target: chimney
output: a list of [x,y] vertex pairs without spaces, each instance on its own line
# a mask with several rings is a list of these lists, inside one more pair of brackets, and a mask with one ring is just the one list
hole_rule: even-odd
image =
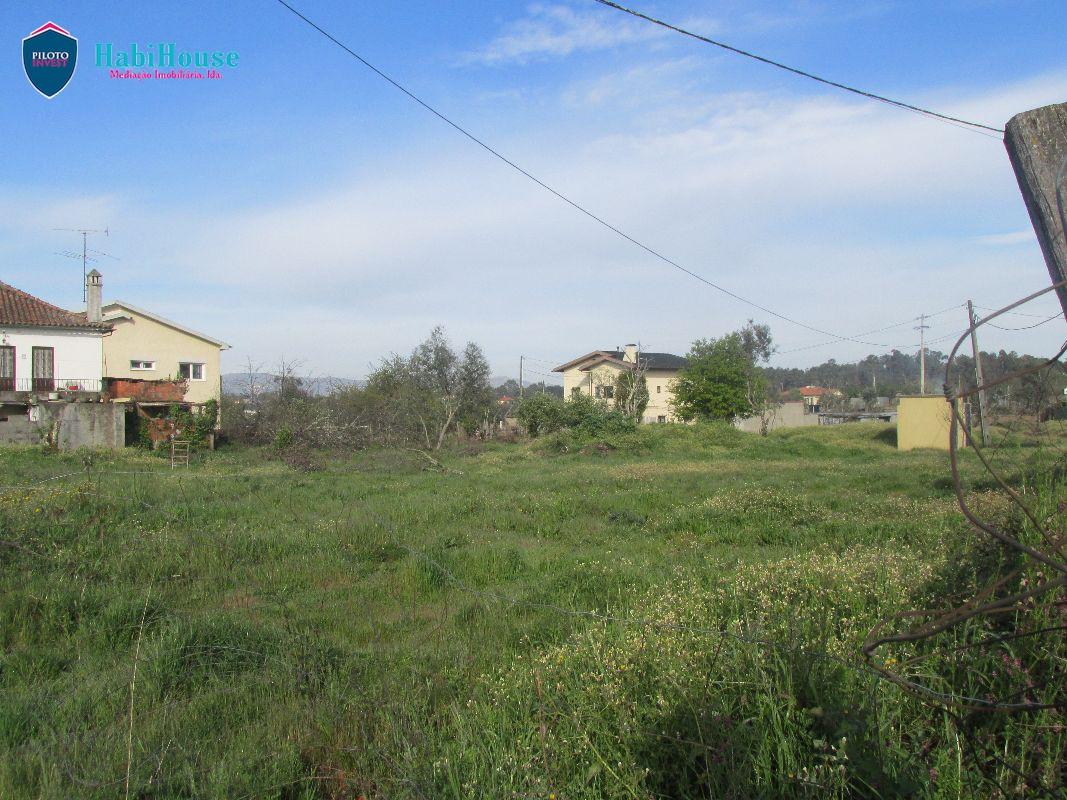
[[636,344],[627,344],[625,348],[623,360],[629,363],[637,363],[638,348]]
[[95,268],[86,275],[86,314],[89,323],[100,323],[102,320],[102,275]]

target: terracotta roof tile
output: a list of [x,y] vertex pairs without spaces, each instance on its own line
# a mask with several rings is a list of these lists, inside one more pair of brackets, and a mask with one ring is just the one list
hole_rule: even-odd
[[109,330],[111,325],[104,323],[92,324],[88,322],[85,312],[71,312],[58,307],[0,281],[0,325],[81,328],[93,330]]

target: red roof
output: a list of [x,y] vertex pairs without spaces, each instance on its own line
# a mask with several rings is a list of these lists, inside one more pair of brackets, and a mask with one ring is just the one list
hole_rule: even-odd
[[58,307],[0,281],[0,325],[21,326],[77,328],[93,330],[108,330],[111,326],[105,323],[89,324],[85,312],[71,312]]
[[799,389],[801,397],[816,397],[833,392],[832,390],[827,388],[815,386],[806,386]]

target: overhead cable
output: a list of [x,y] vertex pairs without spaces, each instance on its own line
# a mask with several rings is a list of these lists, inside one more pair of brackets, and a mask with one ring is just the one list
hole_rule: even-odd
[[730,45],[690,31],[681,27],[608,0],[593,0],[597,3],[683,35],[817,82],[870,99],[952,124],[988,136],[989,132],[1004,134],[1004,129],[959,118],[907,103],[819,76],[809,72]]
[[424,100],[359,54],[284,0],[275,0],[281,5],[313,29],[409,98],[474,143],[543,189],[603,227],[666,264],[731,298],[785,322],[830,338],[836,341],[848,341],[869,346],[882,346],[852,337],[834,333],[800,321],[732,291],[691,270],[620,229],[553,187],[501,153],[486,142]]

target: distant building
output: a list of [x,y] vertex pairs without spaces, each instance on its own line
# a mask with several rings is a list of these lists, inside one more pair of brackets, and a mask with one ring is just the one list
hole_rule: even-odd
[[86,311],[67,311],[0,281],[0,442],[35,443],[45,440],[63,449],[83,446],[121,447],[125,440],[125,415],[150,416],[146,409],[176,405],[196,410],[221,395],[220,352],[229,345],[120,300],[103,305],[101,273],[94,269],[86,277]]
[[831,396],[836,397],[840,397],[842,393],[838,390],[822,387],[809,385],[801,388],[799,392],[805,405],[805,413],[812,414],[818,414],[824,404],[824,399]]
[[[102,373],[103,342],[111,327],[101,320],[97,295],[90,293],[86,311],[67,311],[0,281],[0,442],[30,444],[46,442],[65,450],[82,446],[121,447],[125,440],[122,410],[108,403]],[[88,275],[88,289],[98,284],[99,274],[94,271]]]
[[74,391],[99,393],[102,389],[102,363],[103,341],[110,328],[91,307],[87,312],[73,312],[62,309],[0,281],[0,392],[39,392]]
[[557,367],[552,371],[563,373],[564,397],[568,398],[577,394],[584,394],[613,403],[616,381],[621,373],[634,370],[637,364],[643,370],[649,395],[649,401],[641,422],[651,423],[677,421],[672,408],[674,382],[678,374],[688,363],[685,358],[673,354],[640,351],[636,345],[630,344],[623,350],[607,350],[593,351]]
[[[162,405],[177,402],[194,408],[221,397],[221,351],[230,347],[226,343],[124,301],[117,300],[103,305],[103,319],[113,327],[113,333],[103,342],[104,374],[113,388],[113,396],[117,399],[131,399],[143,406]],[[172,387],[177,381],[185,386],[181,390],[167,389],[164,380]]]

